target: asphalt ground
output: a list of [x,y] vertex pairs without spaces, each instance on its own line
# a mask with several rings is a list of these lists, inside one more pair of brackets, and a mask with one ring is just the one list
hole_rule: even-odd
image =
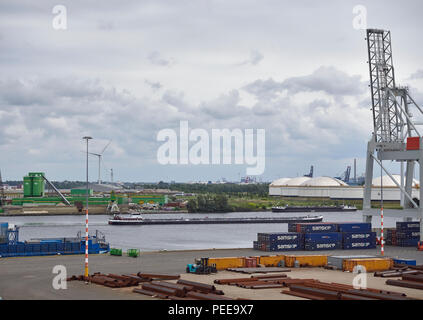
[[[67,289],[54,290],[53,281],[57,274],[53,272],[53,268],[58,265],[66,267],[66,278],[75,275],[80,275],[84,273],[84,255],[58,255],[56,256],[24,257],[0,258],[0,297],[5,300],[10,299],[96,299],[104,300],[115,299],[154,299],[149,297],[133,293],[129,290],[114,289],[92,284],[87,285],[80,281],[67,281]],[[119,257],[106,254],[102,255],[89,255],[89,274],[96,272],[121,274],[142,272],[161,273],[184,274],[187,263],[193,263],[195,258],[208,257],[225,257],[271,255],[276,253],[258,251],[251,249],[218,249],[214,250],[144,252],[137,258],[123,256]],[[415,259],[418,264],[423,264],[423,253],[413,248],[388,247],[385,250],[385,256]],[[302,254],[355,255],[380,255],[380,250],[337,250],[330,251],[306,252],[308,251],[286,252],[282,254]]]

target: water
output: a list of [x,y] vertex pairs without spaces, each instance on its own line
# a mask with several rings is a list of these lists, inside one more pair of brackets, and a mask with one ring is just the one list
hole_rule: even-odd
[[[183,225],[164,225],[126,226],[108,225],[109,215],[93,215],[89,217],[90,231],[98,230],[104,233],[111,246],[124,249],[133,248],[138,248],[143,251],[160,250],[176,250],[222,248],[252,248],[252,241],[256,240],[258,232],[287,232],[287,224],[251,224]],[[43,237],[73,237],[81,230],[84,235],[85,221],[85,216],[26,216],[24,217],[2,217],[0,222],[8,222],[20,226],[20,241]],[[237,212],[239,213],[216,214],[156,214],[140,215],[145,218],[215,217],[270,217],[281,216],[281,213],[261,212]],[[322,215],[325,222],[362,222],[362,215],[361,211],[345,213],[319,213],[310,215]],[[384,227],[395,227],[395,222],[401,220],[396,218],[384,217]],[[380,227],[380,218],[373,217],[373,227]],[[285,216],[305,216],[309,214],[293,213],[282,213]]]

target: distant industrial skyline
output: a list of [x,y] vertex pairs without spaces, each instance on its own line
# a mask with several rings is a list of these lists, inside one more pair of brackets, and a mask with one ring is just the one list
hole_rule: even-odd
[[[83,1],[61,1],[67,12],[67,29],[61,30],[54,29],[53,1],[17,1],[7,0],[0,3],[0,151],[0,167],[4,180],[20,180],[29,171],[43,171],[52,180],[85,180],[85,171],[83,135],[91,135],[90,152],[100,153],[109,140],[113,141],[102,156],[102,181],[109,181],[112,167],[115,181],[215,181],[223,177],[230,181],[237,181],[246,174],[247,165],[224,164],[216,165],[161,165],[157,160],[157,151],[161,144],[156,135],[163,129],[178,130],[180,121],[189,121],[190,126],[210,132],[214,129],[264,129],[266,133],[265,170],[257,179],[272,181],[278,178],[303,176],[313,164],[316,176],[338,176],[357,158],[357,175],[363,174],[366,144],[372,133],[372,123],[365,31],[353,29],[355,1],[312,1],[192,0],[128,1],[124,4],[105,2],[101,6]],[[381,0],[359,1],[367,10],[368,27],[391,29],[396,78],[399,84],[408,86],[417,103],[423,104],[423,86],[422,43],[411,39],[420,39],[422,4],[419,0],[387,3]],[[94,155],[90,160],[90,181],[97,181],[98,159]]]

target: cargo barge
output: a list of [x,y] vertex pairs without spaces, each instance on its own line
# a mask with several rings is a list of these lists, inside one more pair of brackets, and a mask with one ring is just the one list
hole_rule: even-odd
[[274,223],[309,222],[320,222],[323,220],[323,216],[314,216],[292,217],[269,217],[261,218],[257,217],[253,218],[207,218],[209,217],[201,218],[191,218],[169,219],[147,219],[137,216],[130,216],[126,217],[124,216],[116,215],[107,222],[111,225],[172,225],[195,224],[251,224]]
[[[31,239],[23,242],[19,241],[19,227],[5,223],[0,223],[0,257],[42,256],[47,255],[58,255],[85,254],[85,237],[81,237],[81,232],[78,232],[77,237],[44,238]],[[96,230],[94,235],[89,235],[88,242],[88,250],[89,254],[98,254],[110,252],[110,246],[108,242],[106,242],[105,237],[100,231]]]
[[343,206],[280,206],[272,207],[272,212],[353,212],[358,210],[355,206],[347,206],[341,205]]

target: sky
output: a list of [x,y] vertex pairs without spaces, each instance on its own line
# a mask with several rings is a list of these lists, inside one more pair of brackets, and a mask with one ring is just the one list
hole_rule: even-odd
[[[0,167],[4,180],[18,180],[31,171],[43,171],[51,180],[85,180],[85,145],[82,137],[88,135],[93,137],[89,144],[90,152],[98,153],[112,140],[102,157],[101,180],[109,180],[112,167],[115,181],[206,181],[224,178],[233,181],[246,175],[247,163],[215,164],[160,164],[157,152],[164,142],[157,139],[160,130],[179,130],[181,121],[188,121],[190,129],[203,129],[210,135],[214,129],[265,130],[265,170],[255,178],[266,181],[306,174],[312,164],[316,175],[338,176],[357,158],[359,176],[364,172],[366,147],[373,129],[370,97],[365,30],[353,28],[358,4],[365,8],[367,27],[390,30],[392,34],[393,56],[397,83],[408,86],[417,103],[423,104],[423,67],[421,33],[423,25],[421,14],[423,3],[418,0],[392,1],[282,0],[214,0],[66,1],[42,1],[2,0],[0,5]],[[97,180],[98,163],[96,156],[89,156],[90,180]],[[60,17],[63,12],[53,10],[58,4],[66,9],[66,29]],[[390,164],[395,174],[399,172],[396,165]]]

